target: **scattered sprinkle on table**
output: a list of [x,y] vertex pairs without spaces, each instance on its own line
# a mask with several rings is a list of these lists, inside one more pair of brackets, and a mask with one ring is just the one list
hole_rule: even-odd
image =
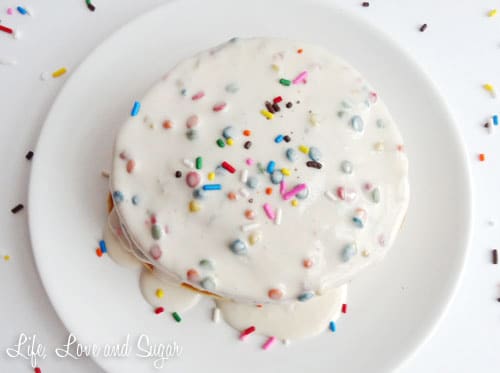
[[480,162],[484,162],[486,159],[486,157],[484,153],[480,153],[478,156],[478,158]]
[[181,316],[176,312],[174,312],[173,311],[172,316],[176,322],[181,322],[182,320]]
[[345,314],[346,312],[347,314],[347,304],[342,304],[341,311],[341,312]]
[[4,261],[9,261],[10,260],[10,256],[8,255],[4,255],[3,257]]
[[220,320],[220,309],[216,307],[214,307],[212,313],[212,321],[216,323],[218,323]]
[[136,101],[135,101],[132,108],[131,112],[131,116],[137,116],[140,110],[141,106],[140,102]]
[[427,28],[428,26],[425,22],[419,29],[420,32],[424,32]]
[[8,27],[1,25],[0,26],[0,31],[2,31],[9,34],[14,34],[14,30]]
[[91,0],[85,0],[87,7],[90,11],[94,12],[96,8],[95,7],[92,3]]
[[369,7],[370,5],[370,3],[368,2],[363,2],[362,5],[364,7]]
[[24,209],[24,205],[23,204],[19,204],[17,205],[11,209],[11,211],[14,215],[15,214],[19,212]]
[[497,263],[498,265],[498,251],[495,249],[493,249],[492,252],[492,263],[496,265]]
[[491,9],[488,13],[488,17],[492,17],[496,16],[497,12],[497,9]]
[[336,330],[336,325],[334,321],[330,321],[329,326],[330,331],[335,332]]
[[164,308],[162,307],[157,307],[157,309],[156,307],[154,311],[155,313],[156,314],[160,314],[164,312]]
[[33,158],[34,154],[34,152],[30,150],[30,152],[29,150],[25,157],[27,160],[31,160]]
[[104,240],[100,240],[99,243],[100,248],[102,252],[103,253],[107,253],[107,248],[106,244]]
[[489,92],[492,97],[494,98],[496,97],[496,93],[495,89],[493,85],[489,83],[485,83],[484,85],[483,83],[483,88],[488,92]]
[[67,72],[67,69],[64,67],[61,68],[53,72],[52,75],[53,78],[57,78],[63,75]]
[[37,367],[34,368],[34,373],[42,373],[41,368]]
[[103,255],[102,250],[99,248],[96,249],[96,254],[98,257],[102,257]]
[[22,15],[27,15],[29,14],[27,10],[21,6],[17,6],[17,8],[16,8],[18,12]]
[[239,338],[240,340],[244,340],[247,336],[255,332],[256,329],[255,326],[250,326],[241,332]]

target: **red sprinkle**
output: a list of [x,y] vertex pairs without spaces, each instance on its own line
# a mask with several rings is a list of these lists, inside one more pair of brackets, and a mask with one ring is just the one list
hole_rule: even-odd
[[225,102],[220,102],[222,103],[218,103],[213,106],[213,111],[215,112],[219,112],[225,109],[227,105]]
[[240,340],[244,340],[245,337],[251,334],[256,330],[255,326],[251,326],[241,332],[240,335]]
[[6,32],[7,33],[12,34],[14,33],[13,29],[10,28],[2,25],[0,25],[0,31]]
[[35,367],[34,369],[34,373],[42,373],[41,369],[39,367]]
[[192,100],[198,100],[204,97],[205,95],[206,94],[202,91],[199,91],[199,92],[192,96]]
[[222,162],[221,166],[225,169],[232,174],[235,173],[236,169],[231,165],[227,162],[225,161],[223,162]]
[[273,99],[273,103],[278,103],[282,101],[283,100],[281,96],[278,96]]
[[341,312],[345,314],[346,312],[347,314],[347,304],[342,304]]
[[153,311],[157,314],[160,314],[164,312],[164,308],[162,307],[158,307]]
[[481,162],[485,161],[486,157],[485,154],[481,153],[480,153],[478,157]]

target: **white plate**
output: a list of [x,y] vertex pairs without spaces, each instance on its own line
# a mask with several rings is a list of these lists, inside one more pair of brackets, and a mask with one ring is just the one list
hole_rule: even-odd
[[[413,61],[386,36],[352,15],[321,2],[207,0],[186,0],[167,4],[141,17],[118,31],[93,52],[72,75],[56,100],[41,134],[34,159],[29,198],[31,235],[34,253],[41,278],[55,309],[69,330],[77,335],[82,344],[118,343],[130,333],[134,344],[136,335],[146,332],[154,343],[174,341],[183,346],[183,356],[166,364],[169,371],[182,372],[215,371],[224,372],[275,372],[279,369],[284,372],[388,372],[410,356],[430,333],[444,312],[456,287],[462,269],[469,240],[471,208],[470,178],[463,144],[443,101],[428,78]],[[116,265],[107,258],[97,258],[94,251],[106,218],[105,206],[107,183],[100,175],[102,168],[109,168],[114,135],[118,127],[129,114],[131,103],[142,96],[150,86],[179,59],[228,39],[234,35],[287,37],[322,44],[357,67],[379,91],[401,129],[409,156],[412,198],[406,222],[393,250],[382,264],[365,272],[351,284],[348,313],[339,321],[337,333],[326,332],[318,338],[294,343],[287,347],[279,344],[266,353],[259,349],[264,337],[254,336],[243,343],[236,340],[236,333],[224,324],[214,325],[210,320],[208,302],[184,315],[183,323],[177,324],[167,315],[155,316],[140,294],[137,274]],[[127,359],[95,359],[108,372],[155,372],[150,359],[137,359],[135,346]]]

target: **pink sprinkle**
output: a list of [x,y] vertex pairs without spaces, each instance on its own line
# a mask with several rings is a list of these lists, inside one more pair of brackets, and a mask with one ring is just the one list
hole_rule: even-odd
[[204,97],[205,95],[206,94],[202,91],[199,91],[199,92],[192,96],[192,100],[198,100]]
[[13,8],[8,8],[7,10],[7,14],[10,15],[12,15],[14,12]]
[[283,196],[285,192],[286,188],[286,185],[284,180],[283,179],[280,183],[280,194]]
[[306,189],[307,185],[305,184],[300,184],[296,186],[288,192],[287,192],[283,195],[283,199],[285,200],[289,200],[290,199],[305,189]]
[[275,218],[275,214],[271,207],[268,203],[265,203],[263,206],[263,208],[267,216],[270,220],[274,220]]
[[268,338],[266,342],[262,345],[262,349],[266,350],[270,348],[274,343],[276,339],[274,336],[272,336]]
[[244,340],[248,335],[252,334],[256,330],[255,326],[251,326],[241,332],[240,335],[240,340]]
[[225,109],[227,105],[225,102],[221,102],[216,104],[213,106],[213,111],[215,112],[219,112]]
[[151,247],[150,252],[151,257],[155,260],[157,260],[161,257],[162,253],[162,252],[161,248],[157,245],[155,245]]
[[303,71],[294,79],[293,80],[293,84],[304,83],[305,83],[308,76],[308,72],[307,71]]
[[254,160],[250,158],[249,158],[246,159],[246,164],[251,166],[252,164],[253,166]]

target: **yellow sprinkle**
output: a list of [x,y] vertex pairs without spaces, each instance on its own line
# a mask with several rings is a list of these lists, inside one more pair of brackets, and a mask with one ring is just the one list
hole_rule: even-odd
[[67,72],[67,69],[63,67],[64,68],[61,68],[52,73],[52,77],[55,78],[57,78],[63,75]]
[[259,112],[265,117],[267,118],[265,119],[271,120],[269,119],[273,119],[274,115],[267,110],[266,109],[263,109]]
[[286,168],[282,168],[281,170],[282,174],[286,176],[290,176],[291,175],[291,171],[290,170]]
[[483,85],[483,88],[487,91],[493,96],[491,97],[496,97],[496,95],[495,91],[494,86],[488,83]]
[[3,257],[5,261],[9,261],[10,260],[10,256],[8,255],[6,255]]
[[276,64],[272,64],[271,66],[273,70],[278,72],[280,69],[280,67]]
[[156,297],[159,298],[163,298],[164,294],[164,293],[163,289],[159,288],[156,291]]
[[494,17],[497,13],[497,9],[493,9],[488,12],[488,17]]
[[191,200],[189,204],[189,208],[190,212],[198,212],[201,208],[200,204],[194,200]]
[[155,127],[153,123],[150,123],[149,126],[150,129],[154,129]]
[[261,239],[262,235],[260,232],[252,232],[254,233],[250,234],[248,238],[249,244],[253,246],[254,245]]
[[208,178],[211,182],[212,181],[215,179],[215,172],[211,172],[208,174]]
[[297,207],[299,203],[298,200],[295,199],[291,201],[292,206],[296,207],[296,205]]
[[379,152],[380,152],[384,150],[384,143],[382,142],[378,142],[374,144],[374,149]]
[[228,138],[226,142],[228,146],[232,146],[234,143],[234,142],[233,138]]
[[302,153],[307,154],[309,153],[309,147],[308,147],[304,145],[300,145],[299,148],[299,149]]
[[312,113],[309,118],[310,122],[313,126],[315,126],[319,124],[319,121],[316,114]]

